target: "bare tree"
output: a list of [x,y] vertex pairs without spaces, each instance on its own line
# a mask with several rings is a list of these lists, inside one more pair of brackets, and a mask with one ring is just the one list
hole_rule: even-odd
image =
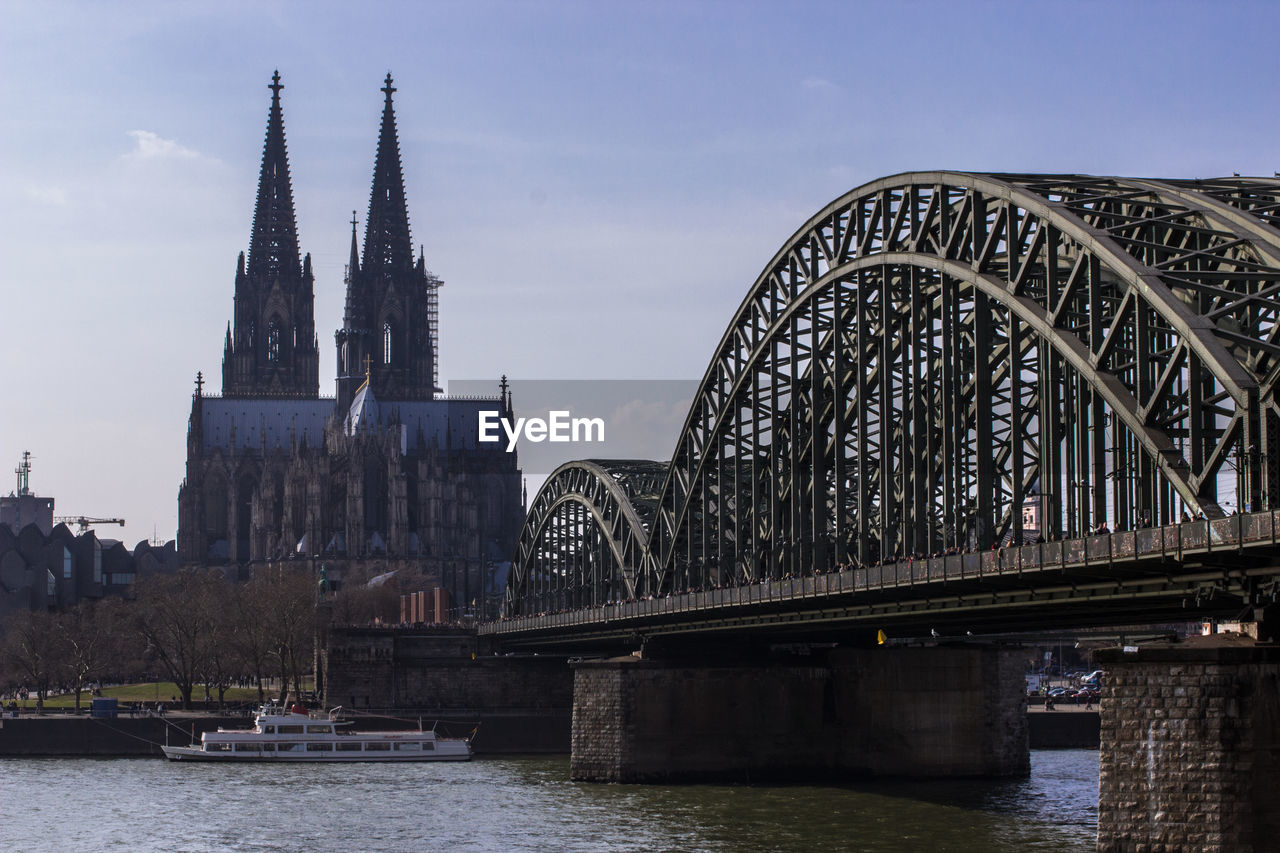
[[87,600],[56,616],[53,621],[64,640],[64,670],[74,692],[76,714],[81,711],[81,694],[88,684],[102,678],[110,667],[118,665],[124,644],[122,629],[125,625],[125,604],[121,599],[110,598],[99,601]]
[[271,592],[273,588],[269,577],[256,577],[245,583],[232,586],[232,603],[230,613],[236,627],[229,640],[236,650],[237,656],[245,672],[253,676],[257,685],[259,703],[265,701],[264,679],[275,645],[276,630],[272,618]]
[[138,629],[162,668],[179,690],[184,708],[189,707],[194,686],[209,666],[212,644],[216,638],[213,615],[217,597],[216,590],[225,584],[223,580],[201,570],[184,570],[172,575],[157,574],[137,581],[135,611]]
[[35,689],[37,697],[37,709],[41,711],[51,687],[63,670],[67,657],[65,640],[54,615],[46,611],[33,612],[22,610],[11,613],[0,646],[8,668],[26,687]]
[[221,711],[225,703],[225,694],[233,675],[244,671],[242,647],[235,639],[244,629],[246,621],[236,609],[243,599],[236,586],[223,584],[210,587],[207,602],[209,610],[211,632],[208,645],[208,653],[203,675],[206,686],[206,699],[210,686],[216,691],[218,706]]
[[334,625],[367,625],[379,622],[393,624],[399,621],[401,591],[390,583],[371,586],[366,583],[348,584],[331,596],[332,618]]
[[291,684],[296,698],[301,696],[302,677],[309,671],[313,656],[315,628],[317,587],[311,572],[305,567],[290,567],[282,566],[257,579],[271,629],[269,649],[278,666],[281,677],[281,702],[286,701]]

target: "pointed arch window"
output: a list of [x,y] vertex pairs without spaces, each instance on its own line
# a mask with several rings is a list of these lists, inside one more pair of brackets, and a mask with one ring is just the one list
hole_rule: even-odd
[[281,329],[278,321],[272,320],[269,325],[267,335],[267,360],[271,362],[277,362],[280,360],[281,348]]
[[390,321],[385,321],[383,328],[383,364],[389,366],[393,364],[393,349],[394,327]]

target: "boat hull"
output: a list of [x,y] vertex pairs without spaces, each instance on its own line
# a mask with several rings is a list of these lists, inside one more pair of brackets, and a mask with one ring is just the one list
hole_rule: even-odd
[[395,753],[379,755],[362,752],[349,754],[335,753],[296,753],[254,752],[250,751],[234,752],[207,751],[197,746],[192,747],[170,746],[165,745],[162,749],[166,758],[175,761],[248,762],[288,763],[393,762],[449,761],[468,761],[472,757],[469,748],[460,753],[438,752],[417,754]]
[[336,710],[327,717],[315,717],[299,707],[286,712],[273,703],[266,703],[256,716],[254,728],[245,730],[220,729],[203,733],[199,742],[184,746],[162,746],[165,757],[177,761],[235,761],[287,763],[465,761],[471,758],[470,740],[458,738],[437,738],[435,730],[358,732],[345,730],[347,722],[337,719]]

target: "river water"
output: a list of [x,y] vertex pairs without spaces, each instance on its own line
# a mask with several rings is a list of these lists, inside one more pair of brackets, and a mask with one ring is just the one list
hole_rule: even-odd
[[1098,752],[1089,750],[1033,751],[1030,779],[1006,782],[942,782],[875,784],[864,787],[599,785],[569,782],[567,758],[477,759],[469,763],[277,765],[174,763],[158,759],[0,759],[0,851],[165,851],[171,853],[218,851],[302,851],[306,853],[354,853],[360,851],[887,851],[1092,851],[1097,821]]

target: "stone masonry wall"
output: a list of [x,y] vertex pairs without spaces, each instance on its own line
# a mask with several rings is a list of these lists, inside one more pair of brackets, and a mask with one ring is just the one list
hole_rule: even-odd
[[[563,752],[568,751],[574,677],[565,659],[548,656],[492,656],[479,651],[473,633],[458,629],[346,628],[331,630],[322,655],[325,674],[325,707],[342,706],[350,711],[398,717],[424,717],[445,722],[445,733],[464,736],[476,721],[482,724],[475,745],[477,753]],[[449,728],[449,721],[466,725]]]
[[326,683],[325,702],[327,706],[341,705],[353,709],[409,709],[423,711],[459,709],[499,709],[503,710],[560,709],[567,713],[572,705],[572,674],[564,659],[547,656],[495,656],[478,654],[474,633],[458,630],[387,629],[335,629],[329,634],[325,658]]
[[1029,743],[1022,655],[1017,649],[986,646],[853,650],[833,655],[843,726],[840,742],[842,766],[875,776],[1026,776],[1029,772]]
[[1024,685],[1018,653],[992,648],[947,648],[840,650],[826,659],[715,663],[628,658],[575,664],[571,773],[574,779],[601,781],[735,781],[841,779],[880,776],[1016,776],[1028,773],[1029,757]]
[[623,731],[629,724],[631,716],[630,702],[635,692],[629,685],[624,699],[623,677],[620,667],[594,667],[588,668],[576,667],[571,732],[571,778],[605,782],[623,782],[623,768],[630,765],[629,739],[623,737]]
[[1280,650],[1257,648],[1170,648],[1143,649],[1136,655],[1113,653],[1103,664],[1107,671],[1102,706],[1098,846],[1099,851],[1275,851],[1280,845],[1280,821],[1277,817],[1276,792],[1280,785],[1280,691]]
[[625,658],[605,663],[578,664],[575,668],[575,694],[570,775],[575,779],[630,782],[810,778],[830,772],[830,748],[814,736],[822,724],[822,692],[828,674],[820,667],[773,665],[702,666]]

